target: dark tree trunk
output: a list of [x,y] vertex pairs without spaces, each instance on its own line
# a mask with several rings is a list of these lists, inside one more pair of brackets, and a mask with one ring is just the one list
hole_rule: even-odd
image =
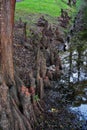
[[9,82],[9,80],[12,82],[14,82],[14,75],[13,62],[12,47],[12,30],[11,15],[11,0],[7,0],[5,1],[1,1],[1,17],[0,22],[1,28],[0,32],[1,38],[0,45],[1,43],[1,72],[5,81],[7,82],[5,83]]
[[[12,42],[13,34],[12,36],[14,21],[14,14],[15,4],[15,0],[0,0],[0,57],[1,55],[0,60],[0,129],[3,130],[34,130],[34,124],[37,123],[35,113],[33,108],[33,104],[31,101],[31,95],[29,91],[26,87],[23,86],[23,82],[17,78],[14,77],[14,73],[13,58],[12,52],[13,52],[12,46]],[[34,103],[35,105],[35,102]],[[38,111],[37,112],[38,114]]]

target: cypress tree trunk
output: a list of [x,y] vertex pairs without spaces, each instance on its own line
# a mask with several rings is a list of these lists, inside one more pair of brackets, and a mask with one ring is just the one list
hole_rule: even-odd
[[[34,130],[34,124],[37,123],[36,117],[35,114],[34,109],[38,109],[37,107],[33,107],[33,104],[31,101],[31,94],[27,88],[23,86],[23,82],[18,78],[17,79],[17,74],[15,78],[14,76],[14,72],[13,59],[12,51],[13,53],[12,45],[12,41],[13,37],[12,32],[13,32],[14,18],[15,0],[0,0],[0,130]],[[38,112],[37,110],[37,112],[36,115]],[[34,103],[35,104],[35,101]],[[34,105],[35,106],[37,105]]]
[[1,50],[1,72],[3,76],[3,78],[7,84],[10,82],[14,82],[14,73],[13,62],[13,58],[12,51],[13,53],[12,46],[12,30],[11,15],[12,17],[11,12],[11,0],[2,0],[0,6],[1,4],[1,10],[0,8],[1,12],[0,10],[1,14],[1,17],[0,22],[1,28],[0,33],[1,37],[0,41],[1,39],[0,43],[1,47],[0,46]]

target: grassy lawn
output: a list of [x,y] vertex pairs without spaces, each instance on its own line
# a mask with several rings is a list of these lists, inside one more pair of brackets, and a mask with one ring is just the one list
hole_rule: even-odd
[[35,20],[36,22],[38,18],[43,14],[44,14],[46,19],[50,19],[48,20],[55,23],[55,20],[57,20],[57,17],[60,16],[61,7],[62,8],[68,10],[69,14],[69,15],[73,17],[75,15],[79,8],[81,4],[82,0],[77,0],[77,3],[75,8],[74,6],[70,7],[67,5],[67,1],[69,0],[21,0],[21,2],[16,2],[16,9],[15,18],[16,20],[19,19],[20,16],[22,19],[22,20],[27,21],[27,22],[33,24],[31,23],[35,23]]
[[67,4],[65,3],[67,2],[61,2],[61,0],[24,0],[21,2],[17,2],[16,7],[17,10],[19,11],[23,11],[27,13],[35,13],[33,14],[37,13],[48,14],[54,16],[58,16],[60,13],[60,8],[68,8]]

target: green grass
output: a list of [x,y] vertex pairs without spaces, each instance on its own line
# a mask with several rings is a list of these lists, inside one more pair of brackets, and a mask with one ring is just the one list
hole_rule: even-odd
[[27,13],[35,13],[33,14],[37,13],[48,14],[54,16],[58,16],[59,13],[60,15],[60,8],[66,8],[64,9],[68,8],[68,6],[65,2],[61,2],[61,0],[58,0],[58,3],[57,0],[24,0],[21,2],[17,2],[16,6],[16,10],[20,11],[18,10],[23,11]]
[[67,5],[67,1],[69,0],[23,0],[20,2],[16,2],[16,8],[15,19],[18,20],[20,16],[22,19],[22,20],[27,22],[31,25],[33,25],[33,23],[35,23],[39,17],[43,14],[47,20],[49,20],[50,23],[54,23],[54,25],[56,20],[57,22],[57,17],[59,17],[61,12],[61,8],[66,9],[69,13],[70,16],[73,17],[77,14],[76,13],[78,10],[82,2],[82,0],[77,0],[77,4],[75,8],[74,6],[70,7]]
[[[61,8],[66,9],[67,9],[71,10],[71,8],[67,5],[67,1],[69,0],[22,0],[21,2],[17,2],[16,5],[16,10],[17,12],[21,11],[21,14],[23,12],[31,14],[29,13],[37,14],[35,13],[47,14],[53,16],[59,16],[60,14],[60,12]],[[81,0],[78,0],[77,5],[78,8],[81,2]],[[72,11],[73,11],[76,9],[72,8]]]

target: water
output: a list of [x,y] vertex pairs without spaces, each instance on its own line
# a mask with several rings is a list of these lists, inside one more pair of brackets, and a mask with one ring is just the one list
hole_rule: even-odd
[[75,82],[80,81],[87,80],[87,67],[86,69],[87,65],[87,54],[83,52],[82,53],[80,57],[80,54],[76,51],[72,51],[74,52],[67,52],[63,55],[61,55],[62,60],[63,68],[64,73],[67,73],[68,71],[68,75],[70,79],[69,78],[70,82],[77,83]]
[[[70,88],[72,92],[72,89],[71,88],[73,88],[74,94],[72,95],[69,95],[67,92],[68,98],[69,96],[72,103],[72,107],[70,107],[70,109],[71,111],[76,113],[79,116],[80,120],[85,120],[86,122],[87,118],[87,47],[85,47],[86,41],[84,44],[80,43],[70,45],[69,50],[62,54],[60,56],[62,60],[63,73],[63,77],[62,75],[60,82],[64,85],[63,86],[65,85],[65,89],[66,89],[68,85],[68,89],[70,92]],[[72,96],[73,99],[71,99],[71,96]]]
[[70,107],[70,111],[71,110],[75,112],[79,115],[81,121],[82,120],[87,120],[87,104],[81,104],[80,106],[76,107]]
[[[75,129],[82,130],[87,130],[87,57],[87,52],[85,47],[84,50],[78,50],[77,47],[71,47],[74,49],[68,48],[70,49],[65,52],[61,52],[60,56],[62,60],[62,72],[61,77],[56,84],[54,81],[53,87],[45,93],[47,95],[46,102],[47,106],[47,110],[48,112],[56,115],[58,111],[60,111],[62,108],[62,112],[60,114],[59,112],[58,116],[60,115],[61,118],[58,119],[57,125],[60,119],[61,119],[62,123],[66,124],[62,126],[66,127],[64,126],[68,127],[66,130],[72,129],[77,130]],[[69,129],[68,125],[70,122],[71,126]],[[66,115],[63,114],[67,113],[66,114]],[[74,118],[73,116],[71,115],[74,115]],[[66,117],[66,119],[63,118]],[[73,117],[73,121],[72,118],[72,116]],[[51,69],[53,68],[48,68]],[[66,122],[69,121],[68,123]],[[68,111],[65,111],[66,110]],[[61,114],[62,113],[62,116]]]

